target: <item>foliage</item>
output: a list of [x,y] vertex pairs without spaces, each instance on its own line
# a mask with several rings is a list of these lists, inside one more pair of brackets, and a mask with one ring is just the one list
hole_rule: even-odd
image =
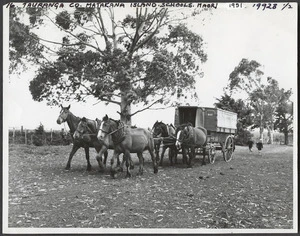
[[[36,75],[30,83],[30,89],[33,99],[37,101],[46,100],[49,105],[55,105],[69,100],[84,101],[91,97],[107,103],[119,104],[121,117],[126,122],[130,122],[131,112],[130,105],[140,103],[147,106],[138,112],[148,108],[158,103],[175,105],[177,103],[172,101],[175,95],[179,98],[186,96],[187,92],[193,90],[201,64],[207,60],[207,56],[203,50],[203,39],[198,35],[194,33],[183,23],[187,16],[180,18],[167,8],[160,9],[136,8],[134,13],[121,19],[116,15],[113,8],[104,9],[98,8],[76,8],[76,11],[60,11],[53,17],[53,13],[45,11],[27,11],[31,23],[32,31],[39,32],[38,27],[43,24],[48,26],[52,23],[63,36],[60,42],[35,37],[28,37],[24,29],[18,31],[27,41],[32,42],[33,38],[35,43],[44,49],[38,62],[34,61],[39,67]],[[19,53],[19,58],[24,58],[29,52]],[[14,52],[16,45],[12,45],[9,49]],[[10,28],[11,33],[15,33],[15,28]],[[25,26],[29,33],[29,26]],[[55,57],[48,57],[51,53]],[[32,58],[25,59],[32,62]],[[36,52],[35,48],[30,51]],[[11,61],[18,64],[16,60]]]
[[247,143],[248,140],[251,133],[246,129],[253,124],[252,118],[251,113],[252,115],[252,110],[242,99],[238,99],[236,100],[226,93],[225,94],[220,97],[222,98],[217,98],[218,103],[217,101],[214,105],[218,108],[237,113],[237,132],[236,143],[239,144],[243,145]]
[[284,94],[284,90],[279,88],[278,81],[270,77],[267,78],[267,82],[266,84],[262,82],[262,77],[263,73],[260,68],[261,66],[258,62],[254,61],[250,61],[246,59],[242,59],[238,66],[234,70],[229,77],[229,83],[225,90],[229,91],[232,96],[234,92],[238,92],[245,91],[248,97],[248,103],[252,110],[253,119],[252,120],[253,124],[250,128],[259,128],[261,136],[265,127],[268,131],[269,141],[271,144],[273,140],[273,136],[275,117],[275,112],[278,107],[282,105],[280,102],[284,101],[281,99]]
[[[21,70],[27,69],[26,62],[30,61],[34,63],[38,63],[39,59],[42,57],[42,53],[44,46],[40,44],[37,39],[37,35],[30,31],[30,27],[21,22],[20,18],[21,10],[12,6],[9,10],[10,11],[9,18],[10,29],[9,32],[9,57],[10,65],[9,67],[10,73],[17,73]],[[33,20],[30,16],[30,22],[33,22]]]
[[252,88],[259,88],[261,85],[261,77],[264,73],[260,70],[261,65],[257,62],[254,60],[249,61],[248,59],[243,58],[239,64],[231,73],[229,77],[229,84],[227,88],[230,92],[239,90],[243,90],[249,93],[254,89]]

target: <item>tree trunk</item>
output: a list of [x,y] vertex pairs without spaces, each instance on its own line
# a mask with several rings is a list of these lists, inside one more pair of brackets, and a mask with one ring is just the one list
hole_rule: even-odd
[[264,140],[263,139],[263,133],[264,129],[263,120],[263,114],[261,110],[260,121],[260,139]]
[[285,145],[288,145],[289,144],[288,133],[289,132],[284,132],[285,142],[284,140]]
[[264,140],[263,139],[263,134],[264,128],[262,127],[260,127],[260,139]]
[[267,126],[268,134],[268,139],[269,137],[268,144],[273,144],[273,131],[271,127],[269,126]]
[[130,126],[131,126],[131,102],[128,98],[129,91],[127,92],[123,91],[122,94],[121,98],[120,113],[120,120],[126,124]]

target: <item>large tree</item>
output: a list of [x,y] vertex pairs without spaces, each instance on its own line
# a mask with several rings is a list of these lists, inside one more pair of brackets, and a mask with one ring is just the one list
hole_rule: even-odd
[[258,127],[260,131],[260,137],[262,138],[263,133],[264,129],[268,130],[269,141],[271,144],[273,140],[274,122],[274,117],[276,108],[278,104],[281,94],[278,84],[278,82],[270,77],[268,77],[266,83],[263,82],[263,76],[264,74],[259,63],[253,60],[249,61],[248,59],[242,59],[238,66],[232,72],[229,77],[229,83],[226,89],[230,94],[231,97],[236,92],[244,92],[247,98],[248,103],[252,108],[253,120],[253,124],[252,128]]
[[[188,29],[184,22],[188,16],[179,14],[171,11],[167,8],[136,8],[133,13],[125,16],[121,19],[115,13],[115,8],[75,8],[75,10],[63,10],[57,11],[40,8],[26,8],[26,14],[20,17],[19,8],[11,8],[10,47],[11,70],[22,62],[32,62],[38,66],[36,75],[30,83],[30,89],[33,99],[37,101],[47,100],[49,105],[54,105],[73,99],[80,101],[84,101],[91,96],[103,102],[117,104],[120,108],[120,116],[122,121],[129,124],[131,120],[131,116],[158,103],[166,104],[171,102],[171,98],[175,96],[181,97],[185,94],[194,90],[195,80],[200,72],[201,63],[207,61],[207,56],[203,50],[203,41],[201,37]],[[49,27],[51,34],[61,35],[61,40],[54,40],[40,33],[45,27]],[[143,103],[144,107],[134,113],[131,112],[131,104]],[[26,47],[23,43],[30,44],[30,48]]]
[[268,136],[269,138],[268,142],[272,144],[273,142],[273,136],[275,117],[275,112],[277,108],[280,104],[282,93],[278,85],[278,82],[270,77],[267,77],[267,84],[262,84],[260,88],[257,88],[249,94],[250,102],[253,108],[255,116],[256,121],[254,127],[259,127],[262,134],[264,128],[266,128],[268,132]]
[[274,128],[277,129],[284,134],[285,140],[285,144],[288,145],[289,143],[288,135],[293,132],[293,102],[290,101],[290,97],[292,93],[291,90],[284,91],[286,90],[282,89],[281,90],[282,94],[280,100],[278,101],[278,105],[275,113],[275,117]]

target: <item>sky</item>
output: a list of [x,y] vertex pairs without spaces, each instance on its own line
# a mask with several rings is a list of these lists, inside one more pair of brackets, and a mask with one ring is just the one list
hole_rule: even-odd
[[[270,76],[278,81],[281,88],[288,89],[293,88],[293,99],[297,102],[297,5],[290,3],[292,9],[286,8],[282,11],[283,3],[279,4],[276,9],[258,9],[251,4],[243,3],[243,8],[230,8],[228,3],[219,3],[217,9],[213,9],[212,14],[204,13],[197,19],[188,21],[189,27],[195,32],[201,35],[205,43],[205,51],[208,56],[208,61],[201,67],[205,75],[196,82],[196,89],[199,99],[198,106],[212,107],[216,101],[223,93],[223,88],[227,85],[230,74],[243,58],[255,60],[261,64],[266,77]],[[4,64],[5,73],[3,87],[3,118],[5,127],[18,129],[22,126],[26,129],[35,129],[41,122],[46,130],[67,128],[67,125],[58,125],[56,121],[61,108],[47,106],[45,102],[33,102],[28,86],[34,75],[34,70],[25,72],[17,76],[9,76],[7,70],[8,63]],[[101,118],[106,114],[112,118],[119,119],[119,107],[115,105],[106,106],[94,100],[89,100],[88,103],[72,102],[61,104],[65,106],[71,105],[71,112],[80,117],[84,116],[92,119]],[[156,120],[174,124],[174,108],[155,110],[148,110],[133,116],[131,123],[139,127],[152,127]],[[4,51],[4,62],[8,62],[8,32],[7,14],[8,9],[4,8]],[[132,113],[138,108],[133,106]],[[127,12],[125,7],[122,12]],[[205,18],[205,24],[201,21]]]

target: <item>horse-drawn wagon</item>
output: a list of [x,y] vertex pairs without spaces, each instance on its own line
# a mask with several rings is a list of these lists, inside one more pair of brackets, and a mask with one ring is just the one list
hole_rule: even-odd
[[[193,106],[178,106],[175,111],[175,120],[174,124],[177,127],[183,124],[190,123],[194,127],[204,127],[207,131],[207,143],[205,148],[209,158],[208,158],[210,163],[214,163],[215,159],[216,150],[221,150],[225,161],[229,162],[232,158],[235,147],[234,140],[234,136],[236,132],[237,117],[236,113],[224,110],[217,108],[201,107]],[[196,154],[203,154],[203,148],[199,146],[196,150]]]

